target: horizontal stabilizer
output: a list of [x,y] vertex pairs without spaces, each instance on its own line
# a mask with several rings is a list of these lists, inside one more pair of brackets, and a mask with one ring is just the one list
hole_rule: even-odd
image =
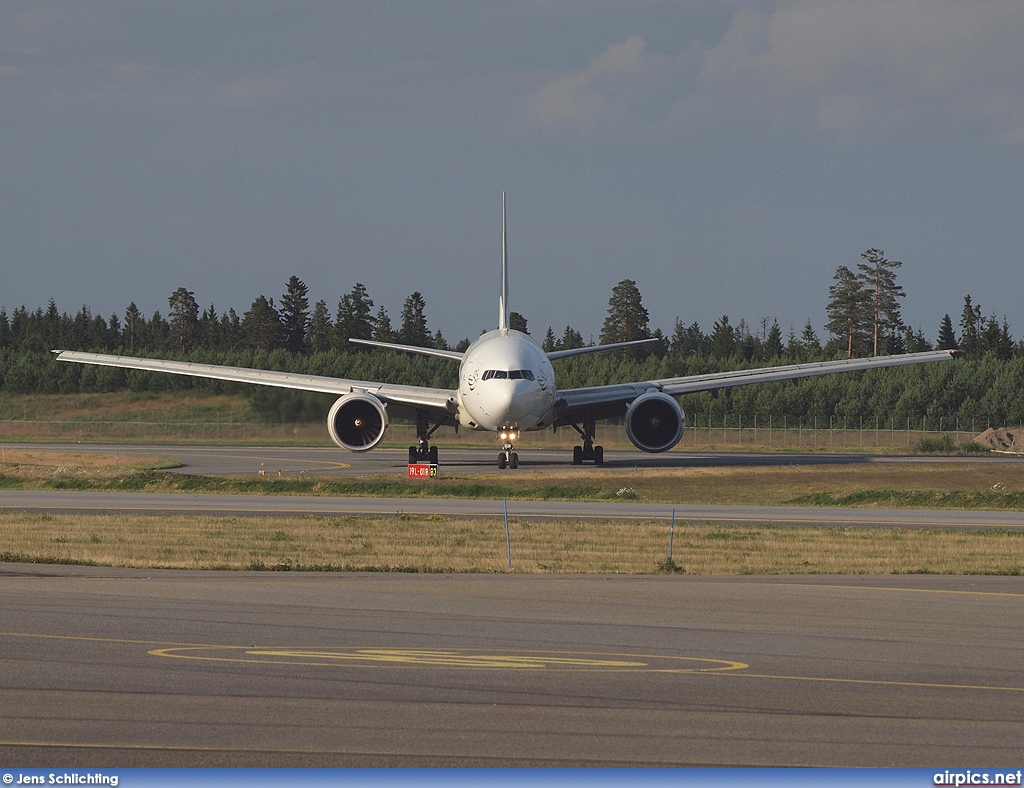
[[404,345],[363,339],[349,338],[349,342],[357,344],[390,349],[415,354],[445,358],[458,361],[462,360],[464,354],[460,352],[426,347]]

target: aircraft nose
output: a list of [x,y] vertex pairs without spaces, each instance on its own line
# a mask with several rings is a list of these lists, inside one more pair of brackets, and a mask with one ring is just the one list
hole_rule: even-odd
[[491,402],[496,417],[507,426],[517,426],[520,420],[529,409],[530,404],[527,398],[531,390],[531,382],[526,380],[502,380],[495,388]]

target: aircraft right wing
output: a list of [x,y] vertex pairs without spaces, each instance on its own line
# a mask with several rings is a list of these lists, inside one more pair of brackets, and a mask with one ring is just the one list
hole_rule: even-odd
[[672,396],[723,389],[742,385],[791,380],[836,373],[952,360],[958,351],[941,350],[909,354],[808,363],[671,378],[624,384],[616,384],[559,391],[556,403],[556,423],[562,425],[574,423],[582,412],[593,411],[599,419],[623,414],[627,404],[637,397],[649,391],[658,391]]
[[124,368],[237,382],[338,395],[361,391],[370,393],[385,403],[403,409],[426,410],[438,417],[454,417],[457,411],[457,391],[413,386],[351,380],[312,375],[205,364],[63,350],[54,352],[58,361]]

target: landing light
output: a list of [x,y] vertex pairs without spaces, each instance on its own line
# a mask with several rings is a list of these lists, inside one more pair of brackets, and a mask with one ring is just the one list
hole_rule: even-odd
[[499,437],[503,440],[515,440],[516,436],[516,432],[502,432]]

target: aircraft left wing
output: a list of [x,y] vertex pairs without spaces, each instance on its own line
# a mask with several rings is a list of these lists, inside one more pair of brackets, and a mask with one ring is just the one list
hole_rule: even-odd
[[409,408],[426,410],[438,415],[453,416],[457,410],[457,391],[413,386],[351,380],[312,375],[205,364],[61,350],[53,351],[59,361],[106,366],[182,375],[337,395],[338,396],[358,391],[371,393],[383,402]]
[[836,373],[952,360],[957,351],[940,350],[909,354],[819,362],[662,379],[626,384],[616,384],[559,391],[556,403],[556,425],[572,424],[582,412],[593,411],[598,419],[622,415],[628,402],[649,391],[657,391],[673,396],[723,389],[742,385],[791,380]]

